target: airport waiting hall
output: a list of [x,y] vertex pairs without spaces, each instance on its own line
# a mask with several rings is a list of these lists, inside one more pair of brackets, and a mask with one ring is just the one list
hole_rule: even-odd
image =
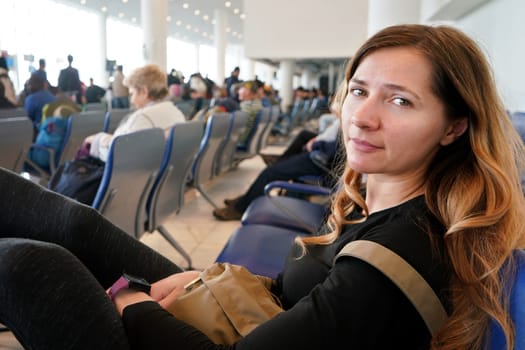
[[[301,137],[312,137],[327,128],[337,118],[327,103],[344,80],[346,66],[353,53],[372,34],[389,25],[402,23],[447,24],[465,31],[478,42],[489,58],[499,92],[515,126],[523,134],[525,98],[522,81],[525,48],[511,43],[520,42],[525,25],[521,15],[525,10],[525,3],[519,0],[330,0],[326,1],[232,0],[163,0],[158,2],[133,0],[6,0],[0,13],[0,52],[7,65],[6,72],[19,99],[14,108],[0,109],[0,167],[11,170],[40,185],[46,186],[59,167],[77,156],[86,137],[100,131],[111,132],[133,111],[133,106],[118,107],[115,85],[117,67],[123,67],[126,77],[135,68],[151,63],[160,66],[170,78],[180,82],[170,86],[169,97],[187,119],[186,129],[174,127],[164,134],[159,130],[117,139],[109,157],[112,168],[104,174],[95,199],[89,204],[129,234],[184,269],[201,270],[218,261],[238,263],[256,274],[273,277],[283,268],[286,255],[295,238],[308,236],[318,231],[326,217],[333,189],[318,176],[303,176],[296,181],[275,182],[240,215],[218,220],[214,213],[247,191],[260,174]],[[58,88],[59,72],[67,65],[66,58],[71,53],[83,84],[91,79],[105,90],[100,103],[83,102],[64,108],[66,141],[53,151],[46,150],[47,164],[43,168],[30,156],[43,149],[35,144],[35,128],[24,106],[29,78],[37,70],[38,58],[47,58],[47,82],[51,88]],[[229,105],[219,105],[219,88],[225,96],[236,91],[247,81],[257,83],[270,102],[257,115],[247,145],[241,149],[236,144],[246,124],[247,115],[233,113]],[[24,348],[0,319],[0,350],[20,350]],[[191,81],[196,74],[216,89],[197,96],[201,87]],[[143,151],[143,164],[130,169],[130,158]],[[148,156],[146,147],[127,147],[134,136],[139,144],[148,144],[154,157]],[[62,21],[51,21],[41,14],[51,8]],[[311,158],[315,166],[328,170],[321,156]],[[185,143],[183,151],[177,149],[176,139]],[[519,328],[518,342],[523,340],[523,328]],[[273,227],[262,232],[256,230],[266,225]],[[238,75],[232,84],[228,83],[235,71]],[[167,38],[159,44],[158,37]],[[525,349],[521,343],[514,348]],[[184,163],[184,171],[177,170]]]

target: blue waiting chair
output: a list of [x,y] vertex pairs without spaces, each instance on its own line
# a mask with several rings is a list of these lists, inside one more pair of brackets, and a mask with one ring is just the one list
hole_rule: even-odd
[[122,120],[128,115],[132,112],[132,109],[126,108],[128,109],[112,109],[106,112],[103,129],[104,132],[113,134],[116,129]]
[[267,107],[263,107],[258,113],[256,117],[255,122],[252,128],[249,133],[248,137],[246,141],[243,145],[237,145],[236,150],[234,154],[234,167],[238,166],[240,162],[246,159],[252,158],[256,156],[260,153],[261,139],[263,137],[265,129],[270,121],[271,119],[271,109]]
[[217,155],[215,170],[215,174],[218,175],[231,170],[234,168],[234,157],[238,141],[241,135],[245,130],[248,117],[248,113],[243,111],[238,110],[230,114],[230,124],[227,136],[220,147],[223,151]]
[[276,189],[308,195],[319,196],[328,198],[331,193],[330,189],[322,187],[304,184],[292,183],[281,181],[275,181],[265,185],[265,196],[261,196],[252,201],[243,214],[240,222],[244,225],[248,225],[261,224],[275,226],[295,230],[307,232],[312,234],[316,233],[326,218],[329,210],[328,201],[319,203],[298,198],[276,195],[272,195],[272,191]]
[[247,268],[251,273],[274,278],[283,270],[289,251],[293,244],[296,237],[309,235],[308,233],[267,225],[252,225],[239,227],[231,236],[216,259],[216,262],[226,262],[243,266]]
[[102,179],[92,205],[96,209],[113,223],[135,238],[139,238],[138,232],[143,233],[143,223],[139,222],[142,213],[145,209],[146,200],[156,175],[160,167],[165,145],[165,139],[163,130],[156,128],[140,130],[136,132],[115,137],[111,144]]
[[146,207],[146,212],[147,216],[139,221],[145,223],[144,227],[146,231],[152,233],[156,230],[179,252],[187,262],[188,269],[192,269],[191,257],[170,234],[163,224],[169,216],[180,211],[184,202],[184,195],[186,187],[186,180],[200,145],[203,131],[201,122],[195,121],[189,121],[184,123],[178,123],[171,129],[165,146],[164,155],[161,166],[147,200]]
[[192,167],[191,178],[188,184],[196,189],[214,208],[219,208],[217,206],[203,188],[203,185],[211,181],[216,175],[216,161],[218,154],[223,151],[220,147],[227,136],[228,129],[230,124],[229,114],[221,112],[213,115],[208,118],[205,129],[198,152]]
[[33,125],[30,119],[26,116],[20,116],[22,117],[0,118],[0,166],[16,172],[20,172],[27,153],[32,143],[33,135]]
[[[515,329],[514,350],[525,350],[525,251],[521,250],[517,250],[514,254],[514,257],[516,265],[516,275],[515,280],[511,283],[512,289],[510,297],[510,308],[511,316]],[[497,324],[493,322],[490,328],[489,350],[498,350],[506,348],[506,343],[501,329]]]

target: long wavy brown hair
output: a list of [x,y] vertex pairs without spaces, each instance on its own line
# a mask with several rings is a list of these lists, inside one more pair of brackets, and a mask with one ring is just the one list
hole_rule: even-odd
[[[426,202],[431,211],[447,227],[444,239],[446,257],[451,269],[450,291],[452,304],[451,316],[432,341],[431,349],[481,349],[486,343],[490,321],[496,322],[503,329],[508,350],[514,348],[514,331],[508,308],[508,282],[513,273],[512,250],[525,246],[524,229],[525,202],[520,180],[525,164],[525,148],[510,119],[497,92],[490,67],[483,53],[475,42],[459,30],[446,26],[401,25],[385,28],[366,41],[348,64],[345,80],[339,90],[339,98],[344,101],[348,83],[363,59],[376,50],[392,47],[414,47],[427,58],[433,67],[431,89],[444,104],[447,117],[452,120],[467,117],[469,125],[467,131],[453,144],[441,148],[431,163],[426,173],[425,194]],[[366,219],[369,212],[361,192],[363,175],[346,167],[338,190],[333,199],[328,225],[331,231],[325,235],[303,239],[303,244],[329,244],[337,238],[345,225],[353,223],[345,219],[356,206],[364,209]]]

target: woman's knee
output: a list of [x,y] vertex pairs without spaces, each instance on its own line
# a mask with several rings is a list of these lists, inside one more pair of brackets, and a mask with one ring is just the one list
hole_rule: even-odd
[[69,253],[63,248],[54,244],[27,239],[13,238],[2,238],[0,241],[0,279],[5,286],[8,281],[16,282],[22,280],[18,277],[23,277],[24,280],[30,279],[32,274],[40,272],[46,269],[46,266],[56,266],[62,260],[66,260]]

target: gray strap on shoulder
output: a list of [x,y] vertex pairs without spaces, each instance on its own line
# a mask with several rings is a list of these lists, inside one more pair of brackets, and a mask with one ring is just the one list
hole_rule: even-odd
[[425,322],[431,334],[434,335],[445,322],[448,316],[441,302],[430,286],[420,274],[409,264],[401,257],[387,248],[375,242],[363,240],[356,240],[345,245],[342,250],[338,253],[334,259],[334,263],[340,256],[349,256],[357,258],[370,264],[380,271],[397,285],[418,311]]

